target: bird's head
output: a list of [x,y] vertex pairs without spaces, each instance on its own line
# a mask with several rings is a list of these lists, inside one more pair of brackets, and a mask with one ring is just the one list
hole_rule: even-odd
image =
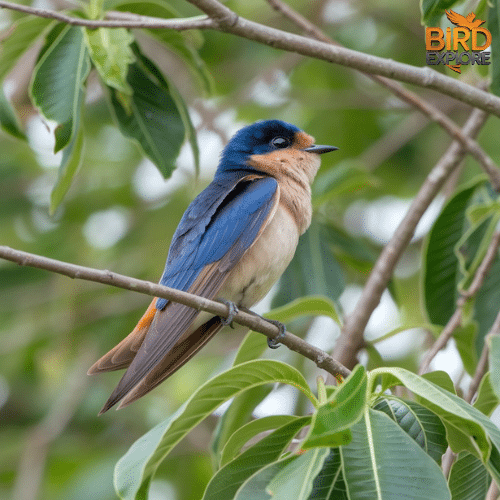
[[332,146],[319,146],[314,144],[314,138],[293,125],[279,120],[268,120],[257,122],[241,129],[233,136],[223,151],[217,174],[222,175],[228,171],[250,170],[268,174],[277,177],[287,172],[302,171],[307,177],[311,183],[320,163],[318,155],[338,149]]

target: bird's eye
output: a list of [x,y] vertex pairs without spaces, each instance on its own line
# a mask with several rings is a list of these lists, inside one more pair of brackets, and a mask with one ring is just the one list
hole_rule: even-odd
[[285,148],[289,146],[290,142],[287,138],[281,137],[277,137],[273,139],[272,138],[271,144],[277,148]]

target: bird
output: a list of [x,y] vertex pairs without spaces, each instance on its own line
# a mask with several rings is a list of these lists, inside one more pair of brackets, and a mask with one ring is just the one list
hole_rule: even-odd
[[[339,149],[333,146],[316,145],[314,138],[294,125],[275,119],[256,122],[241,129],[233,136],[222,151],[219,164],[212,182],[193,200],[184,213],[172,238],[160,284],[211,299],[219,299],[228,305],[228,318],[223,318],[162,298],[155,297],[132,332],[91,367],[88,374],[127,369],[98,415],[103,413],[119,402],[119,410],[148,393],[182,366],[224,326],[230,323],[238,308],[248,309],[263,298],[285,270],[294,255],[299,238],[310,226],[312,214],[311,185],[320,166],[320,155]],[[277,343],[269,340],[269,347],[277,347]]]
[[452,24],[454,24],[457,26],[466,28],[471,29],[477,28],[486,21],[475,18],[475,14],[472,12],[465,16],[459,14],[451,10],[449,12],[445,10],[446,15]]

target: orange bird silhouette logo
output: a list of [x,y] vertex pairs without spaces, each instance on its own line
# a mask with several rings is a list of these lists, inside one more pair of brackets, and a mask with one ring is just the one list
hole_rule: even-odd
[[449,21],[459,27],[462,27],[470,29],[477,28],[486,21],[475,18],[475,14],[472,12],[465,16],[459,14],[451,10],[449,12],[445,10],[445,12]]

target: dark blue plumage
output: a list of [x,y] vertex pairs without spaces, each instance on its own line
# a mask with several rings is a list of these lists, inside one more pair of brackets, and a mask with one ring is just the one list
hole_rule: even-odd
[[[160,283],[167,286],[187,291],[204,267],[208,264],[218,261],[231,250],[233,254],[232,260],[238,259],[253,242],[267,216],[272,205],[273,196],[278,186],[275,179],[269,177],[247,182],[240,182],[236,187],[232,179],[232,188],[214,182],[196,198],[185,213],[173,237],[166,265]],[[157,309],[163,309],[169,301],[159,298],[156,304]],[[197,214],[197,207],[208,205],[210,210],[203,214]],[[211,199],[216,200],[209,204]]]

